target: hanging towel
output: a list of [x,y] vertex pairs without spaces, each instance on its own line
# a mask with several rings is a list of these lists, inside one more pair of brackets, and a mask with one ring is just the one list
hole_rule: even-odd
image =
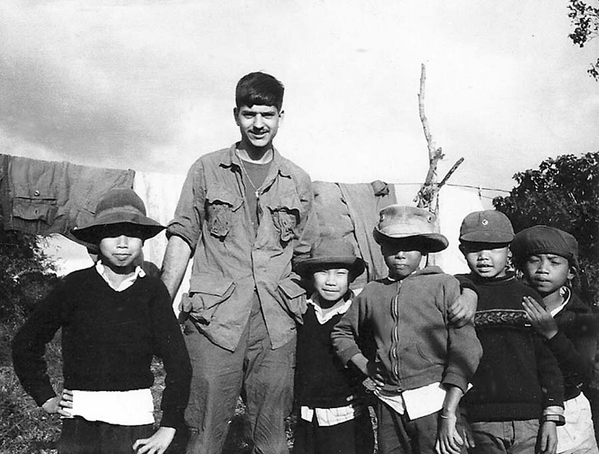
[[379,213],[382,208],[396,203],[396,199],[394,186],[387,184],[379,180],[370,183],[352,184],[338,183],[344,201],[348,208],[349,215],[353,223],[353,228],[361,257],[368,263],[368,281],[385,277],[387,273],[387,269],[380,251],[380,246],[375,242],[372,232],[379,218]]

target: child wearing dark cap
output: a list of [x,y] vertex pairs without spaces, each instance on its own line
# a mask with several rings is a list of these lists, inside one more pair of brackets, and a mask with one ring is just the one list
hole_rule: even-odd
[[529,296],[541,302],[540,296],[532,289],[517,279],[508,268],[509,246],[514,237],[513,228],[509,219],[503,213],[493,210],[472,212],[463,219],[460,231],[460,248],[471,271],[469,275],[459,275],[459,279],[469,279],[476,287],[479,295],[475,323],[476,331],[483,348],[483,355],[472,381],[473,386],[462,401],[472,433],[474,445],[470,452],[477,454],[510,453],[514,454],[540,452],[550,454],[555,453],[557,442],[556,425],[563,424],[563,388],[561,374],[556,360],[543,340],[531,327],[522,308],[523,298]]
[[314,291],[308,301],[307,309],[303,317],[303,323],[298,326],[295,399],[300,411],[294,437],[294,454],[315,454],[319,453],[334,454],[372,454],[374,447],[374,436],[369,412],[363,398],[362,376],[358,370],[345,367],[333,352],[330,335],[332,329],[351,305],[355,296],[348,286],[365,270],[364,261],[356,256],[353,246],[344,240],[324,239],[311,248],[310,257],[296,264],[296,270]]
[[[344,364],[354,363],[368,378],[367,382],[377,397],[378,453],[431,453],[452,454],[466,451],[466,446],[458,428],[457,409],[461,396],[466,392],[469,380],[476,369],[482,352],[472,324],[457,328],[449,322],[450,307],[460,294],[460,286],[457,280],[434,266],[424,266],[428,253],[441,251],[448,246],[447,238],[434,230],[434,216],[426,210],[392,204],[380,211],[380,219],[374,230],[374,238],[380,245],[389,273],[388,277],[368,283],[331,333],[334,348]],[[370,358],[357,342],[366,330],[372,332],[376,346],[376,354]]]
[[573,292],[572,282],[579,268],[578,261],[578,243],[572,235],[556,228],[542,225],[538,225],[525,229],[517,234],[512,244],[515,265],[521,271],[526,282],[543,297],[543,305],[528,297],[524,298],[523,306],[534,329],[545,339],[548,346],[557,359],[564,379],[565,419],[567,424],[557,428],[558,444],[557,453],[598,453],[589,401],[581,391],[588,385],[593,375],[594,359],[597,343],[596,319],[589,306],[585,303]]
[[[94,219],[82,228],[71,230],[74,237],[88,244],[97,246],[99,259],[93,267],[71,273],[39,304],[13,340],[13,360],[15,371],[25,389],[46,412],[61,414],[63,421],[59,450],[61,454],[82,453],[109,454],[142,453],[161,454],[168,448],[178,428],[184,427],[183,412],[188,399],[191,376],[191,366],[183,338],[172,308],[169,293],[160,280],[146,275],[141,268],[143,243],[165,228],[147,216],[143,202],[131,189],[115,189],[105,193],[98,203]],[[61,328],[64,388],[57,396],[50,382],[44,359],[45,346]],[[154,431],[153,400],[151,389],[154,377],[150,367],[154,354],[162,359],[166,374],[161,406],[162,416],[159,429]]]

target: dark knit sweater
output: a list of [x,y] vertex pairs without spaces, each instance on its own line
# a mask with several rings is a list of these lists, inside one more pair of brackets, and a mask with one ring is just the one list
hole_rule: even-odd
[[566,305],[555,317],[559,330],[555,336],[546,342],[552,352],[558,361],[564,380],[565,400],[569,400],[579,395],[583,387],[589,383],[593,376],[594,360],[597,342],[597,316],[593,314],[590,307],[586,304],[575,294],[571,293],[570,299]]
[[154,382],[150,367],[153,355],[162,358],[166,375],[161,407],[163,411],[161,426],[178,427],[183,423],[183,412],[188,399],[191,374],[190,362],[180,329],[172,310],[168,291],[159,279],[147,276],[136,280],[132,286],[121,292],[114,291],[93,267],[71,273],[41,302],[17,334],[13,342],[13,360],[15,371],[25,389],[39,405],[56,395],[47,374],[44,357],[45,346],[54,336],[58,329],[62,328],[62,345],[64,388],[72,390],[99,391],[124,391],[150,388]]
[[475,318],[476,331],[483,348],[483,355],[478,368],[472,379],[473,386],[462,400],[470,422],[524,420],[541,418],[544,408],[557,405],[563,407],[563,386],[560,371],[556,360],[541,337],[526,323],[522,306],[523,296],[527,295],[541,301],[540,296],[512,275],[495,279],[482,279],[475,274],[456,276],[460,279],[470,279],[477,287],[478,297],[478,307]]
[[347,398],[357,392],[360,382],[360,377],[356,370],[344,367],[340,359],[334,354],[330,337],[331,330],[343,315],[338,314],[324,324],[320,324],[316,316],[314,307],[309,303],[307,311],[303,317],[303,324],[298,326],[296,378],[295,386],[296,402],[300,405],[308,406],[312,408],[333,408],[348,405]]

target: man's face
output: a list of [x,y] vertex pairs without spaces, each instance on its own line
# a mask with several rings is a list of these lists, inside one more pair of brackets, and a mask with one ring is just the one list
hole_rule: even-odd
[[491,279],[506,276],[507,261],[509,256],[509,246],[504,244],[482,243],[464,243],[460,245],[460,249],[464,255],[468,265],[471,271],[483,278]]
[[250,107],[244,106],[234,109],[235,122],[239,126],[242,138],[242,144],[251,149],[247,151],[259,151],[266,152],[272,147],[272,143],[278,131],[279,124],[283,116],[283,112],[278,110],[275,106],[259,105],[254,105]]
[[522,266],[522,270],[524,277],[533,288],[543,297],[550,294],[554,293],[567,283],[568,279],[572,279],[574,276],[566,258],[555,254],[547,254],[543,253],[529,256]]

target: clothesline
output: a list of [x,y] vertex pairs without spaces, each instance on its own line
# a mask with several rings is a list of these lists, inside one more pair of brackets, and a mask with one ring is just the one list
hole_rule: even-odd
[[[510,193],[511,191],[503,189],[491,188],[479,186],[472,185],[460,184],[446,183],[445,186],[474,189],[479,190],[490,191],[497,192]],[[399,186],[412,186],[422,184],[420,183],[409,183],[403,182],[405,183],[393,183],[394,185]]]

